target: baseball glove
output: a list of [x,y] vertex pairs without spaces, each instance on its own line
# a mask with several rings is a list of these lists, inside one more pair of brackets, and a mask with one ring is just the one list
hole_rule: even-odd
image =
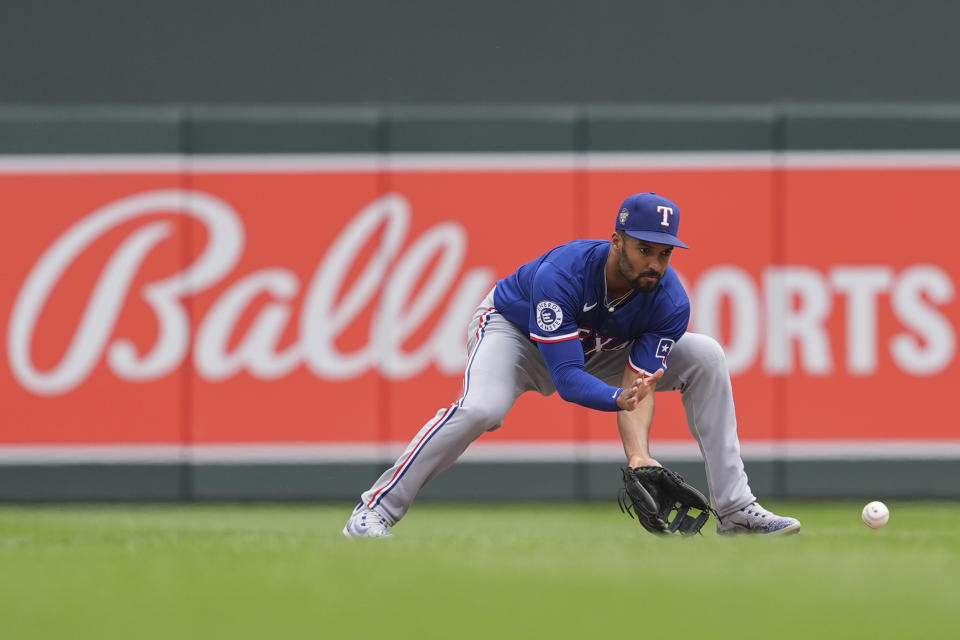
[[[676,473],[665,468],[654,466],[644,466],[633,468],[622,468],[624,487],[619,493],[618,500],[621,510],[633,518],[634,514],[641,525],[652,533],[666,535],[677,533],[683,536],[697,534],[708,520],[712,510],[705,496]],[[699,515],[688,515],[691,509],[699,511]],[[674,518],[669,518],[675,510]]]

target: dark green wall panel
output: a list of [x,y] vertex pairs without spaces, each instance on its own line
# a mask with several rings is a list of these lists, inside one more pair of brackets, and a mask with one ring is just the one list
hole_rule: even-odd
[[586,147],[591,151],[686,151],[699,150],[722,151],[769,151],[773,146],[775,112],[773,108],[738,107],[679,107],[675,108],[655,107],[628,107],[606,108],[588,108],[585,113]]
[[498,463],[466,463],[453,466],[421,491],[417,500],[445,499],[458,500],[569,500],[578,497],[576,465],[568,463],[538,463],[534,464]]
[[894,460],[880,461],[858,460],[831,460],[827,461],[791,461],[784,463],[786,488],[786,495],[790,497],[813,498],[858,498],[864,500],[884,500],[890,498],[928,498],[960,497],[960,460]]
[[721,106],[683,107],[620,106],[518,108],[398,108],[383,110],[372,107],[338,108],[241,108],[219,107],[189,109],[118,107],[0,108],[0,154],[166,154],[186,152],[196,154],[438,152],[595,152],[833,150],[960,150],[960,105],[928,106],[793,105],[782,107]]
[[[52,501],[57,502],[149,501],[156,502],[184,500],[209,501],[293,500],[354,502],[374,482],[388,463],[286,464],[200,464],[187,469],[177,464],[89,464],[0,465],[0,502]],[[748,461],[746,466],[754,492],[760,500],[808,498],[815,499],[850,498],[864,500],[902,498],[960,498],[960,460],[826,460]],[[417,501],[445,500],[472,501],[578,500],[614,501],[621,484],[618,464],[613,462],[495,463],[460,462],[423,489]],[[662,461],[706,493],[707,487],[702,463],[666,460]]]
[[250,109],[208,108],[189,110],[187,118],[187,143],[189,152],[201,154],[258,153],[373,153],[381,150],[382,136],[380,113],[376,109],[364,108],[335,110],[329,109]]
[[199,465],[193,469],[192,477],[193,483],[192,498],[202,501],[287,500],[359,500],[360,494],[383,472],[379,465],[367,464],[332,464],[219,464]]
[[387,147],[394,152],[556,152],[571,151],[577,148],[575,129],[578,114],[572,109],[492,109],[416,109],[391,111],[387,118]]
[[835,106],[790,107],[786,110],[782,145],[788,150],[927,150],[960,149],[960,105],[948,106]]
[[186,498],[185,485],[188,480],[181,465],[175,464],[124,464],[0,465],[0,501],[55,501],[59,502],[82,501],[175,501]]
[[14,109],[0,109],[0,154],[133,154],[180,153],[183,143],[183,112],[177,109],[110,108],[18,108]]

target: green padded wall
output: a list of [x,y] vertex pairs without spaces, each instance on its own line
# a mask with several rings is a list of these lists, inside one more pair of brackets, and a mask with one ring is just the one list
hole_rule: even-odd
[[[667,107],[594,105],[565,107],[351,108],[41,108],[0,108],[0,154],[304,154],[449,153],[692,152],[938,150],[960,149],[960,106],[783,106]],[[23,464],[8,462],[0,465],[0,500],[350,500],[380,472],[384,463],[212,464]],[[747,460],[747,467],[756,493],[773,497],[925,497],[960,497],[960,461],[945,459],[917,462],[906,460]],[[580,499],[611,500],[618,486],[617,463],[578,462],[552,463],[460,463],[423,491],[423,500]],[[663,460],[706,489],[701,463]]]
[[576,110],[550,108],[534,109],[459,109],[447,110],[433,109],[392,109],[387,114],[387,148],[393,152],[559,152],[576,150],[575,125],[577,121]]
[[375,153],[382,149],[382,123],[379,112],[370,108],[342,109],[275,108],[267,109],[232,108],[189,109],[186,119],[188,152],[197,154],[266,153]]
[[592,151],[770,151],[773,147],[775,112],[774,108],[754,107],[699,108],[695,107],[596,107],[585,110],[586,147]]
[[784,115],[783,145],[786,150],[928,150],[960,149],[960,105],[853,106],[849,105],[825,105],[821,106],[800,106],[785,108]]
[[183,148],[183,111],[175,108],[164,109],[112,108],[0,108],[0,154],[132,154],[179,153]]

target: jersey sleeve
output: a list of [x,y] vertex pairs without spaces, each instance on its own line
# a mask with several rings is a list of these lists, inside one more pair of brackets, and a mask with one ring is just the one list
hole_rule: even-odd
[[688,304],[679,308],[656,328],[643,334],[634,340],[629,358],[629,365],[632,370],[643,375],[650,375],[658,369],[666,369],[669,354],[675,343],[685,332],[689,322],[690,309]]
[[576,312],[581,302],[577,289],[563,273],[549,262],[544,262],[534,277],[531,289],[531,311],[529,319],[529,336],[537,343],[546,363],[556,390],[564,400],[601,411],[618,411],[616,400],[622,390],[608,385],[585,371],[583,350],[579,338],[579,328],[575,321]]
[[565,401],[572,402],[593,409],[603,411],[618,411],[617,399],[623,388],[612,387],[584,370],[584,352],[579,341],[540,342],[538,346],[550,372],[551,378],[558,393]]
[[532,282],[530,298],[529,334],[531,339],[539,343],[548,343],[579,339],[579,329],[575,321],[579,300],[576,288],[555,266],[548,262],[544,262],[537,271]]

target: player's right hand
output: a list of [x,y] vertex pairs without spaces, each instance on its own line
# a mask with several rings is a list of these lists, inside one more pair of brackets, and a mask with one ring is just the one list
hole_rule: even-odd
[[649,376],[637,376],[630,387],[625,387],[617,399],[617,404],[621,411],[632,411],[645,398],[652,394],[655,390],[657,382],[664,376],[664,369],[658,369],[655,373]]

